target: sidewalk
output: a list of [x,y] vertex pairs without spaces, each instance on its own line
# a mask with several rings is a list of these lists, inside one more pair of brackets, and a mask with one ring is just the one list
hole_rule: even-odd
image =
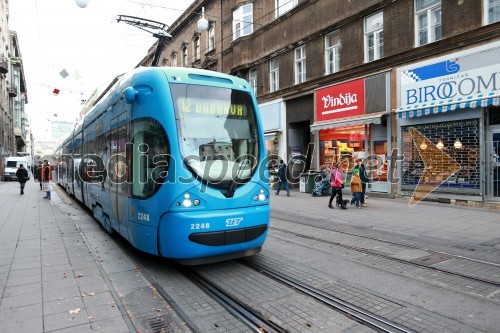
[[[353,205],[346,210],[327,208],[329,197],[313,197],[308,193],[303,193],[296,190],[291,192],[291,198],[281,194],[277,197],[272,190],[271,205],[272,215],[277,214],[280,210],[324,218],[330,218],[336,222],[393,233],[397,233],[406,236],[435,238],[452,242],[491,247],[500,251],[500,211],[486,208],[474,208],[441,203],[423,201],[411,208],[406,199],[388,199],[372,197],[368,197],[366,201],[368,207],[356,210]],[[343,195],[344,199],[350,199],[351,195],[344,191]]]
[[[61,191],[52,191],[52,201],[43,199],[45,192],[39,190],[39,185],[30,180],[26,186],[24,195],[19,195],[19,184],[15,182],[0,182],[0,319],[2,332],[58,332],[127,332],[148,331],[147,322],[155,319],[160,308],[168,323],[181,322],[160,297],[154,297],[154,288],[122,250],[90,216]],[[425,202],[410,208],[406,200],[373,198],[367,198],[368,207],[362,209],[332,210],[327,207],[329,197],[313,197],[309,194],[292,191],[290,198],[284,194],[277,197],[272,190],[271,213],[274,218],[285,212],[312,218],[319,218],[337,223],[409,236],[434,238],[456,244],[470,244],[500,250],[500,215],[498,211]]]
[[34,181],[29,181],[26,185],[24,196],[19,195],[19,184],[15,182],[0,182],[0,191],[0,318],[3,332],[124,332],[135,331],[126,313],[120,311],[114,291],[105,275],[101,273],[101,266],[92,255],[83,236],[71,216],[56,206],[60,200],[57,194],[52,190],[52,202],[42,198],[45,194]]

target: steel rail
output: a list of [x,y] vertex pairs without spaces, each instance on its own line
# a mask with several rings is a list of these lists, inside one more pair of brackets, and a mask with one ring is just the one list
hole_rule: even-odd
[[399,324],[372,313],[349,303],[337,297],[333,296],[278,272],[272,269],[263,266],[248,259],[243,259],[239,261],[257,271],[275,280],[299,291],[306,295],[311,297],[345,314],[359,322],[382,332],[393,333],[414,333],[416,332]]
[[184,275],[215,300],[235,317],[242,321],[251,329],[258,333],[288,333],[289,331],[270,321],[264,318],[256,311],[250,308],[228,295],[228,294],[192,269],[188,268],[181,269],[181,271]]

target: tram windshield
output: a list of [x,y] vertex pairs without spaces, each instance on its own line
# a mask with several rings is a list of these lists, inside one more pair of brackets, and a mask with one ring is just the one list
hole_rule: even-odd
[[250,94],[246,92],[224,88],[182,84],[172,84],[171,88],[175,109],[180,149],[186,164],[194,175],[216,187],[226,189],[234,183],[243,183],[251,177],[258,163],[259,139],[254,107]]

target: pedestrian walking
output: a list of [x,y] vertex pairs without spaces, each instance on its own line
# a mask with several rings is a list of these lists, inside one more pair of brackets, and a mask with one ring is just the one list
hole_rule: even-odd
[[370,183],[370,179],[368,178],[366,170],[362,159],[358,159],[357,162],[358,164],[354,167],[353,171],[357,169],[358,171],[359,169],[359,175],[361,182],[361,193],[360,197],[361,207],[365,207],[367,206],[365,202],[367,184]]
[[45,197],[42,198],[51,200],[50,181],[51,179],[52,181],[52,172],[54,168],[51,164],[50,166],[49,162],[45,159],[42,168],[42,178],[43,188],[46,193]]
[[43,185],[42,178],[42,169],[43,169],[42,165],[42,161],[39,161],[37,166],[35,166],[35,171],[34,176],[35,174],[34,178],[38,180],[40,188],[41,191],[42,189],[42,183]]
[[354,202],[356,204],[356,208],[361,208],[361,204],[360,202],[362,190],[361,180],[359,174],[359,169],[354,169],[350,184],[351,190],[353,197],[351,201],[351,206]]
[[344,186],[341,172],[340,171],[337,163],[333,163],[330,175],[330,182],[332,189],[332,193],[330,197],[328,207],[332,209],[334,208],[332,204],[333,199],[337,196],[337,202],[339,202],[342,209],[347,209],[343,199],[342,196],[342,189]]
[[288,181],[288,168],[286,162],[285,164],[283,160],[280,160],[280,165],[278,169],[278,186],[277,190],[275,194],[278,196],[281,188],[281,185],[284,184],[286,192],[288,197],[290,196],[290,191]]
[[20,194],[23,195],[24,193],[24,188],[29,176],[27,170],[22,163],[20,165],[17,171],[16,170],[16,175],[17,179],[20,184]]

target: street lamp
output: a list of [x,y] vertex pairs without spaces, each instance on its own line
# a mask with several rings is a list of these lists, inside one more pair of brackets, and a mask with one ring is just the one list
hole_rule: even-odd
[[202,17],[198,20],[197,25],[198,29],[203,30],[201,31],[206,31],[208,29],[209,23],[207,19],[205,18],[204,13],[204,7],[202,7]]
[[76,4],[81,8],[83,8],[87,7],[89,0],[75,0]]

